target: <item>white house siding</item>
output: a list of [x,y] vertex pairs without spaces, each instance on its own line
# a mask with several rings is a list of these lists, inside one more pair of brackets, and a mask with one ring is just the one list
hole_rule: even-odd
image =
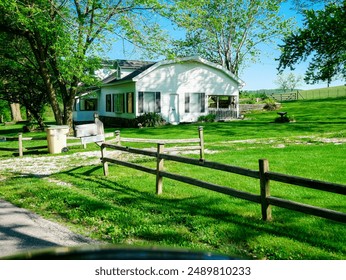
[[[112,121],[112,118],[118,119],[133,119],[146,111],[151,111],[154,106],[154,111],[158,111],[157,102],[160,98],[160,112],[164,119],[170,123],[189,122],[197,121],[199,116],[208,114],[208,96],[234,96],[235,105],[237,106],[236,111],[239,112],[238,107],[239,86],[241,86],[243,82],[229,73],[221,67],[198,58],[199,59],[188,59],[172,62],[163,61],[153,65],[145,70],[132,77],[132,80],[124,80],[102,85],[98,98],[98,110],[99,116]],[[126,97],[126,93],[133,92],[133,114],[126,111],[122,112],[111,109],[111,111],[106,110],[106,95],[114,96],[118,94],[125,94],[124,97],[125,104],[127,104]],[[93,112],[86,112],[78,111],[74,113],[74,120],[93,120]],[[141,93],[141,100],[143,100],[143,110],[139,111],[139,93]],[[189,109],[187,112],[185,103],[189,105]],[[113,104],[113,97],[110,102]],[[156,102],[153,107],[153,102]]]
[[[239,92],[237,82],[220,70],[201,63],[188,61],[190,62],[186,62],[162,65],[143,76],[137,81],[136,88],[137,92],[141,91],[146,92],[161,92],[161,113],[164,119],[171,121],[170,95],[177,94],[179,106],[177,109],[180,116],[179,121],[182,122],[191,122],[196,121],[201,114],[204,115],[208,114],[208,105],[207,98],[211,95],[230,95],[237,96]],[[205,93],[205,106],[204,113],[185,113],[185,93]]]
[[[99,97],[98,99],[99,93],[97,92],[89,92],[80,98],[76,98],[75,100],[75,104],[73,114],[73,120],[78,123],[79,122],[81,123],[86,122],[90,122],[94,121],[94,114],[98,112],[101,105],[100,102]],[[96,102],[97,104],[95,109],[93,110],[87,110],[82,108],[81,104],[86,100],[90,100],[90,99],[94,100],[98,100]]]
[[[109,85],[105,85],[101,88],[100,101],[99,111],[99,115],[105,117],[127,118],[133,118],[136,116],[135,103],[136,99],[135,84],[134,82],[126,82],[128,83],[114,85],[110,84]],[[111,95],[118,94],[122,94],[127,95],[125,94],[131,92],[135,93],[134,94],[133,98],[134,98],[133,102],[134,106],[134,113],[119,113],[111,111],[112,112],[107,112],[106,107],[106,97],[109,93]],[[113,103],[113,98],[112,101]]]
[[94,111],[73,111],[73,120],[76,122],[90,122],[94,121],[94,114],[98,112],[97,111],[93,112]]

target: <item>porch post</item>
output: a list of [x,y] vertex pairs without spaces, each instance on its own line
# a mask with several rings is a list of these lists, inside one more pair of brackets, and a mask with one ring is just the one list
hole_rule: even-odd
[[237,96],[235,96],[235,104],[236,106],[235,105],[236,111],[236,118],[239,118],[240,117],[239,106],[239,91]]

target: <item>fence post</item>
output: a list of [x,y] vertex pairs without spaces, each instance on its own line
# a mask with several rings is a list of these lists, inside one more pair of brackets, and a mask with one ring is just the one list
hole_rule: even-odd
[[204,141],[203,126],[199,126],[198,129],[199,133],[200,145],[200,160],[204,160]]
[[272,219],[271,213],[271,209],[270,205],[267,200],[267,197],[270,196],[270,180],[266,178],[266,174],[269,170],[269,164],[268,160],[264,159],[260,159],[259,161],[259,165],[260,185],[261,207],[262,217],[263,220],[268,221]]
[[19,147],[18,151],[19,153],[19,157],[23,157],[23,137],[22,133],[19,133],[18,136],[18,143]]
[[108,163],[109,162],[105,161],[104,160],[106,149],[102,144],[101,146],[101,158],[103,166],[103,168],[104,176],[108,176]]
[[115,131],[116,145],[120,145],[119,146],[121,145],[120,135],[120,131],[118,130]]
[[157,159],[156,178],[156,193],[157,195],[162,194],[163,182],[163,178],[164,177],[160,176],[160,171],[162,171],[164,167],[164,159],[161,158],[161,153],[163,153],[164,148],[164,144],[158,143],[157,146]]

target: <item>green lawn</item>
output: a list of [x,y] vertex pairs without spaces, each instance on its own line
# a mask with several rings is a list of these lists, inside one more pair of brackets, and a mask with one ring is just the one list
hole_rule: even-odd
[[337,86],[319,89],[305,90],[299,91],[300,94],[299,99],[301,98],[308,99],[321,99],[328,98],[345,97],[346,95],[346,87],[345,85],[343,86]]
[[[159,246],[209,251],[246,258],[263,259],[346,259],[346,228],[344,224],[279,208],[273,207],[273,221],[265,222],[261,220],[260,205],[166,179],[162,196],[155,195],[155,176],[120,166],[110,165],[110,175],[104,178],[101,164],[69,168],[45,178],[13,173],[6,171],[0,176],[0,197],[66,225],[76,231],[97,239],[116,244],[124,244],[136,246]],[[304,101],[284,103],[280,111],[287,111],[297,122],[282,124],[272,123],[277,116],[276,112],[255,112],[247,115],[246,120],[221,123],[190,124],[140,129],[120,129],[123,137],[160,138],[182,138],[197,137],[197,129],[201,124],[204,128],[207,160],[220,162],[253,169],[258,169],[258,159],[267,157],[272,171],[338,183],[346,184],[345,162],[346,146],[344,142],[346,131],[346,99],[330,99],[323,101]],[[165,167],[168,171],[259,194],[259,184],[257,180],[216,171],[207,171],[199,167],[192,167],[165,161]],[[339,211],[346,212],[345,197],[313,190],[276,183],[271,184],[272,195]],[[141,158],[133,160],[148,166],[155,167],[155,161]],[[1,126],[0,133],[6,135],[16,135],[15,126],[10,133]],[[77,147],[68,153],[84,151]],[[4,158],[8,159],[12,156],[1,151]],[[111,132],[117,128],[106,129]],[[89,150],[97,148],[90,145]]]

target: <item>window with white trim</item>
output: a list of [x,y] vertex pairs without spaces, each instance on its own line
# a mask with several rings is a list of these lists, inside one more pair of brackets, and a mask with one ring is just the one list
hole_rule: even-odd
[[139,113],[147,113],[151,112],[160,113],[161,111],[161,93],[159,92],[138,92],[138,107]]
[[134,94],[133,92],[129,92],[127,93],[126,94],[126,102],[127,106],[126,111],[128,113],[134,113]]
[[107,94],[106,97],[106,112],[110,112],[114,111],[112,109],[112,96],[111,94]]
[[79,107],[80,111],[97,111],[97,100],[96,98],[94,99],[80,99]]
[[185,113],[201,113],[205,112],[205,93],[185,93]]
[[113,104],[114,108],[114,112],[117,113],[124,113],[124,106],[125,108],[124,99],[124,94],[122,93],[118,93],[120,94],[114,94],[113,96],[114,100]]

